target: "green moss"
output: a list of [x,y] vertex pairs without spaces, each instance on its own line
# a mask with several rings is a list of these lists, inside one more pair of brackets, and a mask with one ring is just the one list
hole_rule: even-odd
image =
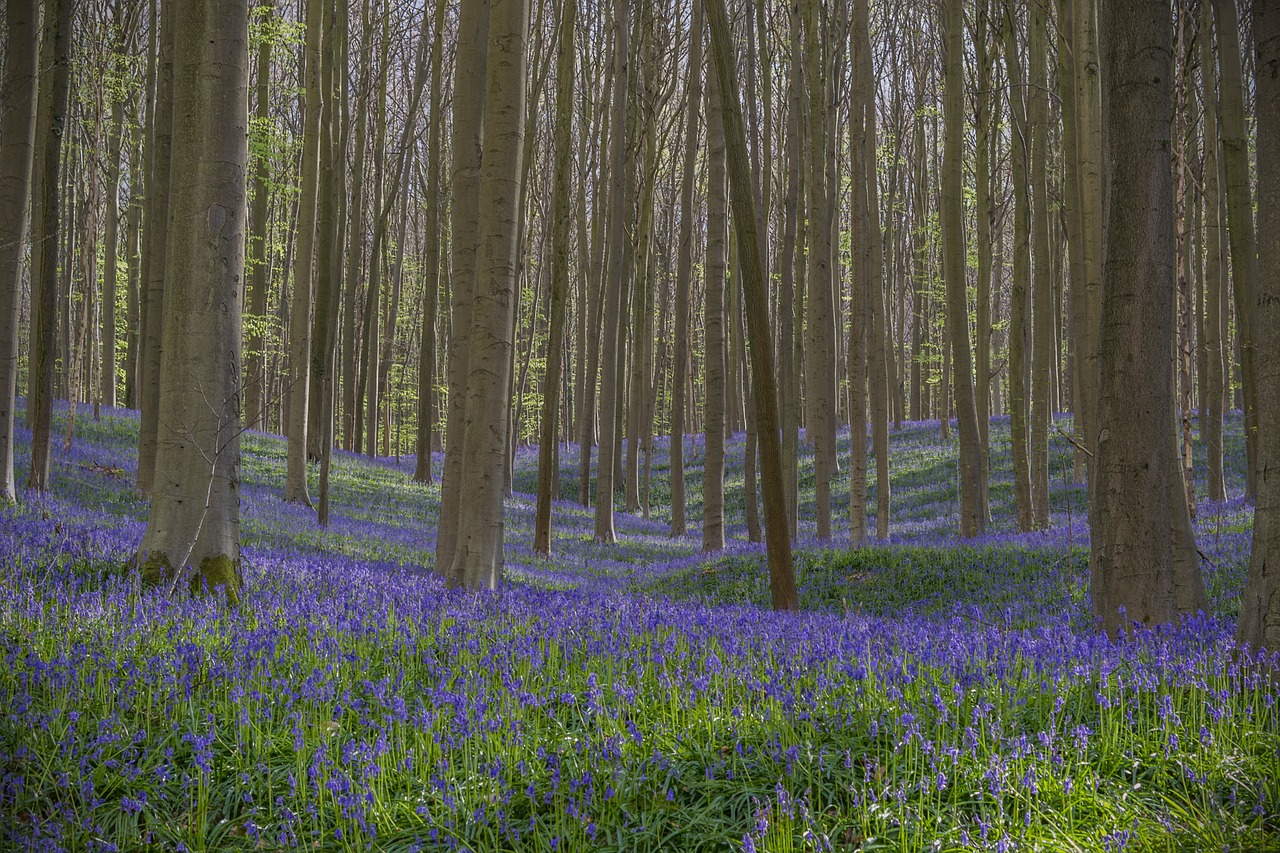
[[193,594],[198,594],[206,589],[212,592],[221,587],[225,589],[228,603],[233,606],[238,606],[240,598],[241,578],[238,563],[227,555],[214,555],[203,558],[199,570],[191,579],[190,584]]
[[147,555],[140,568],[143,586],[152,587],[167,583],[172,577],[172,567],[166,555],[161,552],[152,552]]

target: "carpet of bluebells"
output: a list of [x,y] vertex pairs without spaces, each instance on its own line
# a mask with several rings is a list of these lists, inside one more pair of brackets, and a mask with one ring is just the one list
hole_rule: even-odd
[[[414,459],[335,458],[333,525],[322,531],[309,510],[281,502],[285,447],[275,436],[245,435],[243,525],[247,590],[238,610],[214,598],[141,590],[125,566],[143,534],[147,507],[133,496],[137,416],[123,410],[79,416],[71,449],[55,451],[53,491],[0,514],[0,849],[88,851],[354,850],[1139,851],[1280,849],[1280,689],[1268,675],[1277,659],[1234,647],[1231,637],[1247,560],[1250,511],[1239,498],[1200,506],[1197,523],[1212,611],[1178,628],[1110,643],[1090,630],[1086,523],[1065,440],[1053,445],[1053,529],[1032,535],[1014,533],[1006,422],[993,424],[993,530],[985,539],[957,543],[955,446],[940,439],[938,422],[910,423],[893,435],[893,539],[851,551],[802,527],[797,567],[803,614],[769,613],[762,547],[745,542],[741,436],[731,443],[727,495],[732,544],[720,555],[699,554],[701,437],[688,439],[691,537],[668,537],[666,443],[656,442],[650,518],[618,515],[619,545],[592,544],[590,513],[569,499],[556,504],[552,559],[531,553],[536,451],[520,449],[507,514],[507,582],[496,596],[446,592],[430,572],[439,488],[410,483]],[[1243,455],[1238,415],[1229,425],[1230,489],[1239,494]],[[811,515],[812,459],[802,462],[802,515]],[[576,449],[565,449],[563,495],[574,496]],[[30,434],[19,435],[20,478]],[[67,409],[56,412],[55,433],[66,431]]]

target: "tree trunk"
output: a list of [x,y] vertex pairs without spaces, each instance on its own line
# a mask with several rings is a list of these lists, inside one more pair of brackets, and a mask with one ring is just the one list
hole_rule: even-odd
[[1202,439],[1206,451],[1208,495],[1212,501],[1226,500],[1223,448],[1224,362],[1223,356],[1224,320],[1224,264],[1221,213],[1222,207],[1218,150],[1216,79],[1212,38],[1211,10],[1208,3],[1202,3],[1199,41],[1203,96],[1203,184],[1205,235],[1205,269],[1204,273],[1205,307],[1204,332],[1201,343],[1206,355],[1206,383],[1200,390],[1205,403],[1205,416],[1200,425]]
[[99,378],[99,398],[102,404],[111,407],[116,406],[116,371],[118,352],[116,329],[117,278],[119,253],[119,200],[122,147],[124,132],[124,103],[112,92],[112,108],[111,129],[109,133],[105,208],[101,326],[101,356]]
[[1032,492],[1028,424],[1029,410],[1026,379],[1028,342],[1027,305],[1027,289],[1030,278],[1030,202],[1028,190],[1028,158],[1026,104],[1016,46],[1016,21],[1011,11],[1007,13],[1004,46],[1007,73],[1009,77],[1012,128],[1011,163],[1014,192],[1014,236],[1008,348],[1008,393],[1015,502],[1019,531],[1033,530]]
[[614,526],[614,498],[618,413],[623,375],[618,365],[622,354],[621,307],[627,272],[625,252],[626,224],[631,176],[628,124],[629,76],[628,0],[615,0],[614,11],[615,42],[614,49],[608,204],[609,227],[606,274],[604,280],[604,301],[599,449],[597,458],[596,499],[594,518],[594,539],[598,542],[616,541]]
[[1051,279],[1050,252],[1050,214],[1048,206],[1047,136],[1049,128],[1046,53],[1047,29],[1047,11],[1043,3],[1030,5],[1029,56],[1028,125],[1031,141],[1032,256],[1033,260],[1032,297],[1033,334],[1032,339],[1031,432],[1030,444],[1033,527],[1046,530],[1050,524],[1049,505],[1049,461],[1048,440],[1052,422],[1053,399],[1051,373],[1056,357],[1054,338],[1055,303]]
[[1256,300],[1254,292],[1259,282],[1249,158],[1250,141],[1245,118],[1239,30],[1235,0],[1211,0],[1217,28],[1221,95],[1221,124],[1222,162],[1225,178],[1233,292],[1235,296],[1237,332],[1239,340],[1241,384],[1247,457],[1246,480],[1246,496],[1252,500],[1256,494],[1258,453],[1257,444],[1259,426],[1256,351],[1258,336],[1255,331]]
[[724,486],[725,428],[727,393],[725,300],[727,241],[727,203],[725,134],[722,115],[722,99],[717,76],[708,75],[708,96],[707,124],[708,130],[707,160],[708,178],[707,201],[707,244],[705,268],[705,363],[704,439],[705,451],[703,482],[703,534],[702,549],[704,553],[723,549],[725,543],[724,520]]
[[1255,0],[1253,7],[1253,27],[1256,49],[1255,77],[1258,132],[1259,263],[1265,274],[1258,278],[1256,328],[1274,330],[1258,340],[1258,391],[1260,432],[1258,447],[1258,483],[1249,578],[1242,598],[1237,640],[1257,650],[1264,648],[1271,652],[1280,649],[1280,337],[1273,333],[1280,325],[1280,4],[1266,0]]
[[[270,156],[265,150],[252,159],[252,198],[249,211],[250,223],[248,276],[248,337],[246,349],[245,404],[245,423],[250,428],[264,428],[266,383],[264,350],[265,346],[264,328],[269,319],[267,315],[269,280],[269,265],[267,245],[271,197]],[[261,38],[258,46],[254,125],[258,133],[264,133],[270,121],[271,70],[273,38]],[[263,26],[271,25],[274,14],[274,0],[260,0],[258,15]]]
[[1107,5],[1107,118],[1110,136],[1110,208],[1103,297],[1095,500],[1090,517],[1093,614],[1100,629],[1113,637],[1126,633],[1132,623],[1160,625],[1204,607],[1204,591],[1193,555],[1178,554],[1188,546],[1171,535],[1175,488],[1180,493],[1174,449],[1172,349],[1174,294],[1171,149],[1171,22],[1169,5],[1156,0]]
[[796,298],[795,282],[798,268],[804,264],[803,255],[796,252],[800,196],[802,81],[803,68],[798,11],[794,6],[791,15],[791,64],[787,96],[788,100],[785,157],[786,179],[783,198],[782,236],[777,267],[779,274],[778,325],[779,329],[778,366],[782,380],[780,388],[782,477],[788,527],[792,539],[796,539],[798,527],[798,468],[800,404],[800,384],[793,379],[797,371]]
[[768,318],[763,256],[746,144],[746,137],[738,95],[739,87],[733,61],[731,35],[723,0],[708,0],[707,5],[711,36],[712,57],[716,67],[717,95],[724,93],[720,106],[733,205],[734,222],[743,265],[740,272],[750,337],[755,405],[760,437],[766,538],[772,603],[775,610],[796,610],[800,606],[795,586],[783,488],[777,395]]
[[154,107],[151,112],[150,142],[146,147],[147,173],[144,221],[142,230],[145,276],[142,285],[142,328],[138,370],[140,422],[139,433],[139,457],[136,487],[140,496],[149,497],[153,483],[159,423],[159,378],[164,310],[169,212],[172,121],[174,112],[173,89],[173,6],[166,3],[161,5],[158,21],[158,37]]
[[557,86],[554,137],[554,184],[552,206],[551,286],[548,349],[543,385],[544,391],[540,439],[534,546],[535,553],[547,555],[551,554],[551,517],[552,483],[556,476],[554,464],[561,386],[560,380],[565,342],[566,301],[568,288],[571,210],[570,187],[572,162],[571,139],[575,67],[575,34],[578,0],[565,0],[560,22],[556,74]]
[[941,221],[944,241],[943,256],[947,298],[947,330],[951,343],[960,461],[960,530],[963,537],[970,538],[981,534],[985,528],[982,468],[983,464],[973,383],[966,288],[962,190],[964,122],[963,109],[963,14],[961,0],[948,0],[946,8],[946,68],[944,102],[944,125],[945,129]]
[[0,470],[0,500],[11,505],[16,499],[14,464],[14,414],[18,370],[19,316],[23,256],[27,238],[31,196],[31,171],[35,143],[38,27],[39,13],[37,0],[6,0],[6,13],[9,38],[0,93],[0,232],[0,396]]
[[449,584],[473,590],[497,588],[503,570],[504,494],[511,358],[513,318],[517,303],[518,263],[517,254],[520,188],[525,122],[525,85],[528,31],[528,0],[492,0],[490,13],[483,139],[484,150],[479,202],[479,234],[470,337],[457,543]]
[[687,532],[686,519],[683,446],[687,409],[686,386],[689,374],[690,351],[689,340],[690,309],[693,273],[693,255],[692,250],[694,221],[697,216],[694,206],[697,159],[699,144],[699,114],[701,101],[703,13],[701,0],[691,0],[693,5],[684,112],[687,124],[685,133],[680,201],[681,214],[676,277],[674,345],[670,442],[671,536],[681,536]]
[[169,266],[160,386],[160,421],[164,426],[158,443],[152,508],[138,558],[145,582],[182,581],[193,567],[192,588],[225,586],[230,602],[237,602],[240,582],[239,551],[241,297],[244,269],[248,112],[248,8],[246,0],[211,0],[205,3],[180,5],[174,13],[174,103],[183,105],[173,119],[173,168]]
[[27,420],[32,432],[32,453],[27,486],[43,493],[50,485],[50,452],[57,310],[59,231],[60,210],[58,189],[61,164],[61,147],[68,108],[73,0],[51,0],[46,6],[45,30],[41,50],[43,66],[50,70],[40,78],[40,96],[36,142],[37,161],[33,168],[34,191],[32,217],[33,269]]
[[[474,92],[470,81],[486,79],[488,54],[489,2],[465,3],[460,10],[454,76],[455,97],[453,103],[451,155],[451,294],[448,381],[449,390],[445,445],[446,454],[441,489],[441,501],[436,544],[435,574],[451,579],[459,525],[459,500],[462,481],[465,406],[472,307],[475,291],[476,256],[479,237],[479,193],[484,102],[483,92]],[[469,93],[465,98],[455,96],[465,91]]]
[[445,0],[436,0],[434,27],[431,55],[431,111],[428,129],[427,181],[425,210],[424,283],[424,315],[419,357],[417,454],[414,482],[429,483],[433,482],[432,455],[435,444],[436,401],[435,396],[437,329],[440,283],[440,199],[441,191],[440,168],[443,116],[443,40]]

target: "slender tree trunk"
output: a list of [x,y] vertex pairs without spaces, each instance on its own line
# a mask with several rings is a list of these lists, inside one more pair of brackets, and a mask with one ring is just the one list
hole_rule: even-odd
[[427,180],[425,213],[424,280],[424,304],[423,328],[419,352],[417,458],[414,476],[416,482],[429,483],[433,481],[432,452],[435,445],[435,393],[437,326],[440,284],[440,203],[441,189],[440,168],[443,116],[443,41],[445,0],[436,0],[434,26],[431,54],[431,110],[428,128]]
[[[352,184],[348,232],[349,248],[344,279],[347,283],[344,296],[343,319],[343,443],[348,451],[359,452],[359,442],[363,426],[359,417],[358,365],[359,341],[357,337],[357,286],[365,244],[365,167],[368,144],[368,97],[363,95],[356,98],[355,149],[352,165]],[[365,75],[369,74],[372,64],[372,39],[365,38],[361,47],[358,63]],[[365,33],[372,28],[371,0],[363,0],[361,20]]]
[[1174,294],[1171,149],[1171,22],[1169,5],[1158,0],[1107,5],[1107,119],[1110,127],[1111,199],[1106,255],[1101,350],[1095,506],[1090,518],[1093,613],[1100,629],[1113,636],[1127,632],[1131,623],[1161,625],[1204,606],[1204,594],[1193,550],[1188,561],[1176,553],[1188,546],[1171,535],[1170,520],[1177,508],[1173,496],[1181,489],[1174,452],[1172,348]]
[[36,0],[6,0],[6,13],[9,39],[0,91],[0,395],[0,491],[0,501],[11,504],[16,501],[14,462],[15,407],[18,369],[19,317],[23,256],[27,238],[30,207],[33,152],[35,147],[37,64],[39,12]]
[[1026,532],[1034,528],[1028,423],[1029,407],[1026,380],[1028,342],[1027,291],[1030,275],[1030,202],[1028,188],[1028,125],[1025,106],[1026,102],[1016,45],[1016,20],[1010,11],[1006,18],[1004,46],[1007,72],[1009,76],[1012,138],[1011,155],[1014,195],[1013,259],[1008,348],[1008,397],[1015,500],[1019,530]]
[[55,339],[57,327],[57,271],[60,211],[58,190],[61,165],[62,142],[67,113],[71,54],[73,0],[49,0],[46,6],[45,30],[41,50],[42,64],[48,71],[40,77],[40,97],[35,151],[38,159],[33,168],[34,191],[32,217],[33,272],[27,420],[32,432],[32,453],[27,486],[42,493],[50,486],[50,453],[54,383]]
[[149,497],[154,477],[156,447],[159,425],[159,378],[163,325],[169,214],[170,152],[174,109],[173,94],[173,9],[171,4],[161,4],[158,19],[158,37],[154,107],[151,112],[150,138],[147,147],[147,192],[142,234],[145,274],[143,284],[141,345],[138,370],[140,422],[139,433],[139,457],[136,487],[140,496]]
[[484,149],[479,202],[479,234],[469,351],[457,544],[449,584],[474,589],[495,589],[502,576],[505,478],[509,379],[512,346],[511,331],[517,300],[518,267],[517,256],[520,186],[525,124],[525,84],[529,19],[528,0],[492,0],[490,14],[483,139]]
[[732,196],[735,229],[743,262],[741,278],[750,336],[756,411],[760,435],[767,556],[769,567],[772,604],[775,610],[795,610],[800,607],[795,586],[783,488],[777,395],[768,318],[763,257],[755,195],[750,175],[736,69],[733,62],[730,30],[723,0],[707,0],[711,37],[712,57],[716,68],[717,94],[724,93],[720,106]]
[[[271,196],[270,157],[264,150],[253,158],[250,216],[248,299],[249,303],[246,377],[245,382],[245,423],[250,428],[260,429],[264,427],[266,382],[264,350],[265,346],[264,326],[268,322],[267,305],[269,286],[268,233]],[[261,38],[258,45],[254,129],[259,133],[264,133],[270,121],[271,70],[273,38]],[[260,0],[258,15],[263,26],[271,25],[274,14],[274,0]]]
[[692,0],[693,7],[685,99],[686,128],[680,201],[681,217],[677,261],[670,445],[671,533],[674,537],[684,535],[687,528],[686,519],[683,445],[687,410],[686,388],[689,372],[690,353],[689,336],[691,292],[693,288],[693,233],[695,217],[694,198],[699,140],[699,115],[701,102],[703,13],[701,0]]
[[601,383],[600,428],[594,521],[594,537],[597,542],[612,542],[617,540],[613,521],[618,411],[623,375],[619,363],[622,355],[621,306],[626,283],[627,267],[625,254],[626,226],[631,168],[628,143],[629,57],[628,0],[615,0],[614,13],[615,29],[608,203],[609,207],[609,227],[606,274],[604,280],[603,373]]
[[806,278],[809,292],[806,331],[806,391],[809,403],[808,434],[815,447],[815,509],[818,539],[831,538],[831,483],[835,468],[834,451],[836,424],[836,382],[834,332],[835,315],[831,236],[832,214],[828,182],[836,177],[827,175],[828,146],[827,79],[824,63],[824,39],[817,0],[805,2],[806,74],[808,101],[809,166],[806,178],[808,185],[809,254]]
[[554,137],[554,184],[552,206],[551,286],[548,349],[543,385],[544,392],[540,439],[534,549],[536,553],[550,555],[552,483],[556,476],[554,464],[561,387],[560,378],[564,354],[567,293],[568,289],[571,209],[570,188],[572,161],[571,139],[575,69],[575,32],[578,0],[566,0],[563,6],[559,29],[556,76],[557,86]]
[[1046,4],[1037,3],[1030,5],[1028,115],[1028,129],[1031,141],[1032,252],[1033,268],[1031,297],[1033,322],[1030,447],[1033,525],[1039,530],[1049,527],[1049,464],[1048,439],[1052,421],[1053,400],[1051,375],[1056,353],[1054,338],[1055,303],[1052,290],[1050,256],[1050,214],[1048,206],[1048,103],[1046,47],[1048,25]]
[[1246,125],[1243,98],[1244,83],[1241,67],[1241,45],[1235,0],[1212,0],[1217,31],[1221,94],[1221,124],[1222,162],[1225,179],[1233,291],[1235,295],[1237,331],[1239,342],[1247,465],[1246,472],[1246,496],[1252,500],[1256,495],[1258,454],[1257,443],[1259,426],[1256,351],[1258,336],[1255,330],[1256,301],[1255,294],[1259,279],[1253,215],[1254,208],[1250,178],[1249,150],[1250,142]]
[[1205,401],[1206,416],[1200,423],[1202,440],[1206,449],[1208,495],[1211,500],[1222,501],[1226,499],[1223,448],[1223,422],[1224,372],[1223,345],[1224,313],[1224,242],[1222,234],[1220,176],[1216,86],[1211,11],[1209,3],[1202,3],[1199,42],[1203,97],[1203,184],[1206,256],[1204,278],[1206,308],[1202,346],[1206,354],[1206,382],[1200,393]]
[[1274,330],[1258,339],[1258,391],[1260,432],[1258,446],[1257,493],[1249,577],[1243,594],[1237,639],[1256,650],[1266,648],[1270,653],[1280,648],[1280,338],[1273,331],[1280,327],[1280,5],[1270,0],[1255,0],[1253,7],[1253,30],[1255,42],[1256,111],[1258,132],[1259,264],[1264,274],[1258,278],[1256,328]]
[[116,406],[116,373],[118,354],[116,330],[117,316],[117,282],[119,251],[119,193],[120,189],[122,145],[124,133],[124,103],[112,93],[112,116],[108,147],[107,177],[105,206],[101,327],[101,354],[99,378],[100,402],[110,407]]
[[960,438],[960,527],[962,536],[968,538],[980,535],[985,529],[982,468],[983,464],[973,383],[966,291],[962,186],[963,160],[963,14],[961,0],[948,0],[946,8],[946,66],[944,105],[945,140],[944,144],[942,208],[941,212],[944,246],[943,255],[947,297],[947,329],[952,345],[956,413]]
[[246,0],[214,0],[198,4],[181,4],[174,13],[174,101],[184,107],[174,113],[171,227],[168,234],[170,262],[160,383],[160,421],[163,427],[158,443],[152,508],[138,557],[145,581],[160,582],[195,568],[192,588],[225,586],[231,603],[238,601],[240,545],[239,539],[241,298],[244,274],[245,221],[248,150],[248,8]]
[[778,323],[779,329],[778,366],[782,381],[780,386],[782,479],[788,526],[792,539],[796,539],[798,528],[798,469],[800,402],[799,383],[793,379],[797,371],[797,351],[795,282],[797,269],[805,262],[796,250],[800,196],[802,83],[802,57],[798,11],[793,7],[791,19],[791,64],[789,77],[785,156],[786,180],[783,199],[782,237],[777,266],[779,277]]
[[720,551],[725,545],[724,504],[725,422],[727,397],[725,313],[727,238],[726,155],[721,93],[717,76],[708,75],[707,158],[708,177],[707,222],[707,247],[705,269],[705,322],[704,403],[705,455],[703,481],[703,552]]
[[[861,53],[869,47],[869,40],[864,44],[862,32],[856,23],[850,46],[854,56],[849,127],[851,185],[850,202],[850,299],[847,371],[849,386],[850,462],[850,546],[860,545],[867,537],[867,395],[868,361],[876,357],[868,341],[871,324],[870,309],[869,255],[872,230],[870,223],[868,167],[866,159],[870,93],[864,88],[871,82],[862,75]],[[881,414],[873,408],[873,420]]]

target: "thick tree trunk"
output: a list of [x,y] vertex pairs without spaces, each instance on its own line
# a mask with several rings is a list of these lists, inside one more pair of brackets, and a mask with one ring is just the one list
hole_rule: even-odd
[[1185,554],[1188,543],[1171,534],[1171,519],[1177,508],[1173,496],[1181,490],[1174,450],[1172,347],[1174,294],[1171,149],[1171,22],[1169,5],[1158,0],[1107,5],[1107,119],[1110,129],[1111,199],[1104,280],[1097,445],[1095,452],[1097,479],[1090,521],[1093,613],[1100,629],[1113,637],[1125,633],[1132,623],[1160,625],[1204,607],[1204,591],[1193,553]]
[[550,556],[552,483],[556,477],[554,454],[556,444],[565,338],[566,305],[568,289],[571,211],[570,188],[572,161],[571,139],[575,67],[575,33],[578,0],[565,0],[560,22],[556,73],[557,87],[554,138],[554,184],[552,206],[551,286],[548,349],[543,383],[544,393],[540,435],[534,545],[534,552]]
[[9,38],[0,93],[0,264],[0,437],[0,502],[13,503],[16,499],[14,464],[14,433],[18,359],[20,294],[24,251],[27,238],[31,196],[31,172],[35,144],[38,24],[39,16],[37,0],[6,0],[6,13]]
[[1258,136],[1259,258],[1260,272],[1257,293],[1257,328],[1274,330],[1258,340],[1258,391],[1260,432],[1258,446],[1258,480],[1250,572],[1242,600],[1237,639],[1257,650],[1280,651],[1280,338],[1273,331],[1280,327],[1280,5],[1272,0],[1254,0],[1253,29],[1256,47],[1255,77]]
[[[463,446],[472,304],[475,293],[476,256],[479,236],[479,194],[485,93],[473,91],[470,81],[485,79],[488,59],[489,3],[484,1],[463,4],[460,11],[454,75],[455,97],[453,103],[451,153],[451,289],[448,383],[449,390],[445,445],[446,451],[436,545],[435,573],[447,579],[454,577],[453,564],[458,537],[460,491],[462,487]],[[467,97],[455,96],[467,91]]]
[[479,201],[479,234],[466,389],[465,420],[457,544],[449,584],[472,589],[495,589],[502,577],[506,454],[513,319],[517,304],[518,263],[517,256],[520,187],[525,125],[525,86],[528,32],[528,0],[492,0],[490,14],[483,140],[484,149]]
[[138,558],[145,582],[184,580],[194,568],[193,587],[225,587],[232,604],[239,599],[240,384],[241,329],[248,149],[248,8],[246,0],[211,0],[205,3],[180,5],[174,15],[174,90],[173,165],[166,316],[160,382],[160,421],[164,426],[158,443],[152,508]]

